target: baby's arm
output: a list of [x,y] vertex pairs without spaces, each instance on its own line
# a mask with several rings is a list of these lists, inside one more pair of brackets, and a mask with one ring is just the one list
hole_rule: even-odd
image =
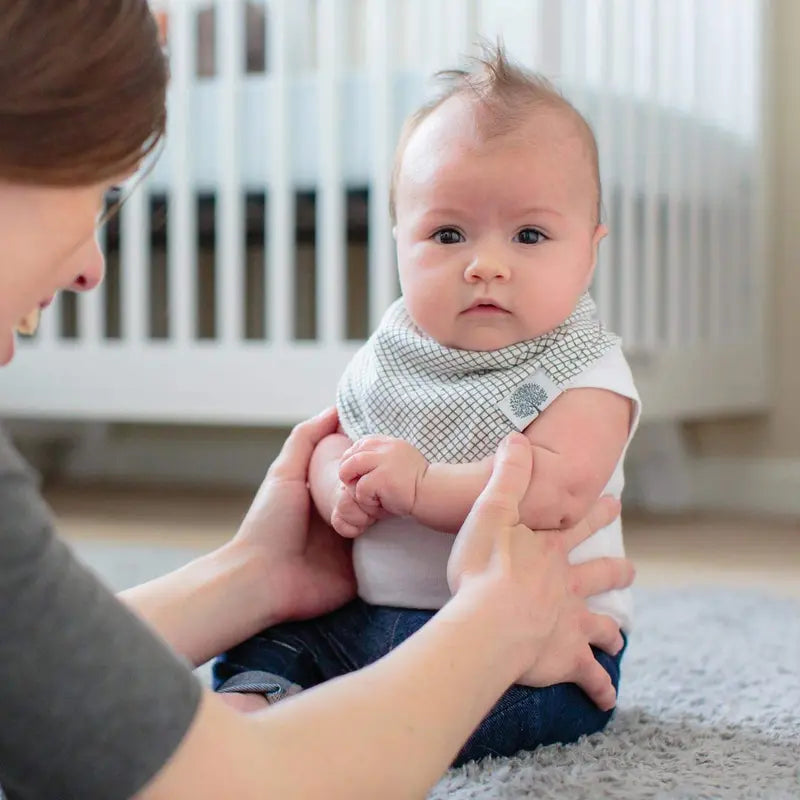
[[351,446],[352,442],[343,432],[340,426],[339,431],[324,438],[317,446],[313,452],[309,467],[309,488],[312,499],[322,519],[329,524],[338,498],[339,476],[339,465],[342,454]]
[[[583,518],[605,487],[628,440],[632,409],[630,399],[606,390],[582,388],[566,391],[524,432],[531,442],[534,466],[530,486],[521,506],[522,522],[534,529],[552,529],[568,527]],[[413,514],[420,522],[435,529],[454,533],[458,531],[476,498],[489,479],[492,457],[478,462],[460,465],[430,464],[417,490]]]
[[322,519],[330,525],[341,535],[348,538],[355,538],[359,535],[385,514],[378,503],[358,503],[353,495],[342,483],[339,476],[342,456],[352,445],[352,441],[345,435],[340,427],[338,432],[327,437],[318,444],[313,454],[309,468],[309,490],[314,503]]
[[530,486],[521,506],[523,522],[534,529],[558,529],[571,527],[584,518],[607,484],[621,456],[629,437],[633,408],[631,399],[607,390],[592,388],[568,390],[543,412],[540,419],[525,431],[533,450],[534,468]]

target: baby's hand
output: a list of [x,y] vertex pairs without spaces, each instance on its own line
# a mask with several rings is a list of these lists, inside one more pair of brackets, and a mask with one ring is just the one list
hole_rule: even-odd
[[348,489],[340,482],[337,488],[335,503],[331,517],[331,525],[338,534],[346,538],[357,538],[378,519],[383,516],[378,505],[368,509],[362,508]]
[[384,436],[370,436],[357,441],[343,454],[340,462],[339,477],[350,495],[365,513],[377,518],[381,513],[404,517],[413,513],[418,488],[428,469],[428,462],[416,447],[403,440]]

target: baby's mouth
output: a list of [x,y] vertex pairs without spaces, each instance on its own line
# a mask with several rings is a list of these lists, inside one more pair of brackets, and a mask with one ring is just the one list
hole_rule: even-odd
[[509,312],[498,303],[496,301],[486,298],[474,301],[463,313],[473,313],[478,314],[482,313],[495,314],[505,314]]

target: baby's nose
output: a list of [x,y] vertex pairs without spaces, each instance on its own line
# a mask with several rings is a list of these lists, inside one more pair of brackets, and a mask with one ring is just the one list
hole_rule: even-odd
[[494,280],[506,280],[509,276],[509,270],[501,259],[497,258],[481,257],[476,257],[468,266],[464,276],[469,280],[473,282],[479,280],[488,282]]

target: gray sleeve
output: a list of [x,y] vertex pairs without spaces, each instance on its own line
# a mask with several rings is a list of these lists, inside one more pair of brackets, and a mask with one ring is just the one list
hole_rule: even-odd
[[55,537],[49,511],[39,495],[35,477],[0,431],[0,784],[10,800],[21,798],[113,800],[132,797],[159,770],[181,742],[196,712],[201,694],[200,684],[178,657],[74,558],[64,543]]

